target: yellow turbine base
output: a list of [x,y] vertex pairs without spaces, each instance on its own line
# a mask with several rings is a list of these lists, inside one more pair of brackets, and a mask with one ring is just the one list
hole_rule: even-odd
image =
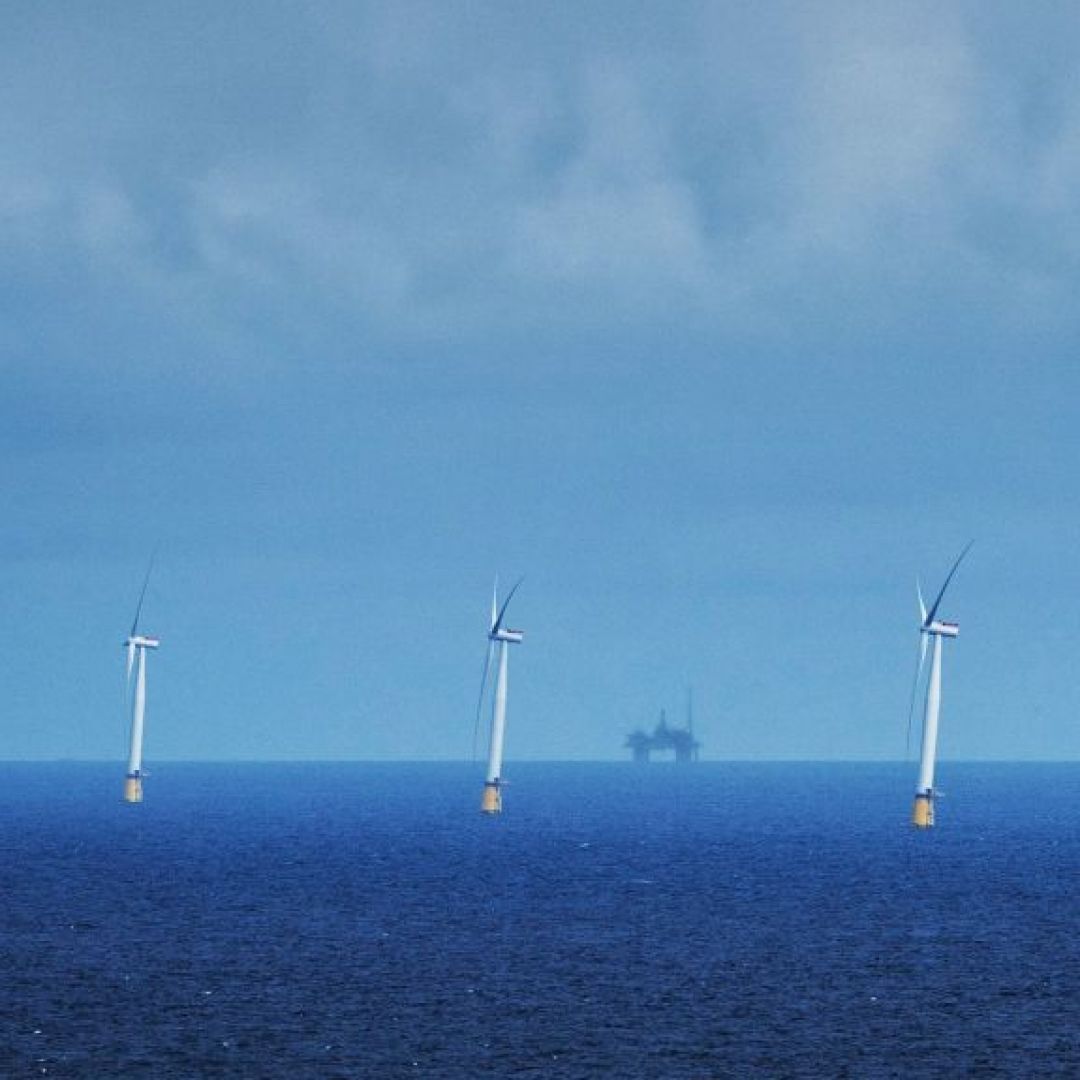
[[481,811],[486,814],[500,814],[502,809],[500,788],[497,783],[485,783],[482,800]]
[[124,800],[129,803],[141,803],[143,796],[141,778],[139,777],[130,776],[125,778],[124,795]]
[[928,794],[918,794],[915,798],[912,813],[912,824],[918,828],[931,828],[934,824],[934,816],[933,797]]

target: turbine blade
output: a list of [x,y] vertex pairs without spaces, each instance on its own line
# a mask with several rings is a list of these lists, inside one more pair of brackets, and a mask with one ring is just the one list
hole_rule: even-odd
[[147,588],[156,558],[157,552],[156,545],[152,552],[140,594],[131,630],[130,636],[134,637],[136,634],[139,620]]
[[524,579],[524,576],[518,580],[510,591],[505,600],[492,627],[492,633],[494,633],[500,628],[508,606],[513,596]]
[[498,576],[495,576],[493,587],[491,610],[491,617],[489,625],[489,629],[492,633],[495,628],[497,617],[497,598]]
[[927,634],[920,632],[920,641],[918,658],[911,690],[905,740],[905,760],[909,760],[910,752],[910,745],[913,717],[917,694],[925,659],[927,644]]
[[916,582],[919,607],[920,611],[921,625],[926,625],[927,619],[927,610],[921,590],[921,584],[917,576]]
[[972,540],[966,545],[957,558],[944,582],[938,595],[923,622],[924,627],[930,625],[933,621],[939,606],[948,587],[960,564],[970,549],[974,541]]
[[475,764],[477,756],[478,737],[486,684],[495,645],[495,641],[489,641],[484,664],[480,689],[475,715],[472,745],[472,760]]
[[135,655],[135,645],[133,641],[129,639],[127,651],[126,679],[129,692],[130,690],[130,685]]

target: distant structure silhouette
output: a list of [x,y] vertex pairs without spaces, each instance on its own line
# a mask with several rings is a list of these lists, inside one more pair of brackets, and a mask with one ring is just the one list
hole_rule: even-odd
[[632,761],[640,763],[650,763],[652,753],[673,752],[676,763],[689,763],[698,760],[701,743],[695,739],[693,732],[692,713],[688,712],[687,728],[679,728],[668,725],[665,710],[661,710],[659,722],[651,734],[639,728],[627,736],[625,746],[632,751]]

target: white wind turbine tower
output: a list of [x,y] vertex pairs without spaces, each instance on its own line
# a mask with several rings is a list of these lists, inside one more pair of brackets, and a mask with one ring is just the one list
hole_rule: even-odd
[[934,779],[941,694],[942,639],[958,637],[959,625],[937,619],[938,608],[952,579],[971,546],[970,541],[957,558],[929,611],[926,608],[918,581],[917,588],[921,619],[919,659],[912,691],[911,707],[909,711],[909,731],[916,693],[926,653],[928,641],[932,640],[931,668],[927,686],[921,748],[919,775],[912,814],[912,824],[919,828],[931,828],[934,823],[934,804],[935,798]]
[[502,764],[506,714],[508,650],[510,645],[521,643],[525,634],[521,631],[504,628],[503,622],[507,608],[522,579],[513,586],[500,610],[497,605],[497,578],[492,597],[491,621],[488,636],[489,642],[477,708],[477,727],[483,705],[484,693],[493,654],[498,648],[497,672],[494,692],[488,763],[481,808],[483,813],[496,814],[501,812]]
[[130,803],[142,802],[142,760],[146,691],[146,650],[159,648],[159,639],[139,634],[138,624],[153,564],[152,559],[145,578],[130,633],[124,644],[127,651],[127,663],[126,667],[127,685],[130,694],[132,673],[135,669],[135,687],[133,701],[128,765],[124,789],[124,800]]

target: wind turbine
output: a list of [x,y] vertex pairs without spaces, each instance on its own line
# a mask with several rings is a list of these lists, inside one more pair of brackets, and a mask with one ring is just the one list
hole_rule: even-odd
[[144,599],[153,566],[153,557],[144,580],[130,634],[124,644],[127,651],[126,677],[129,695],[133,670],[135,670],[135,679],[128,765],[124,789],[124,800],[130,803],[142,802],[142,756],[146,690],[146,650],[159,648],[159,640],[139,633],[138,626]]
[[477,707],[477,726],[482,708],[487,679],[493,655],[498,648],[497,670],[494,693],[487,773],[484,786],[481,809],[484,814],[496,814],[502,811],[501,790],[503,783],[501,776],[506,713],[508,650],[510,645],[523,642],[524,632],[504,627],[503,623],[507,608],[522,579],[513,586],[500,609],[497,603],[497,578],[492,597],[491,620],[488,635],[488,646]]
[[912,824],[919,828],[931,828],[934,823],[934,805],[935,797],[934,780],[941,693],[942,644],[944,638],[956,638],[959,632],[959,625],[938,619],[938,609],[952,579],[974,541],[967,544],[954,563],[929,611],[925,607],[920,584],[916,581],[921,620],[919,659],[912,691],[912,702],[909,711],[909,732],[915,697],[926,654],[928,642],[932,640],[931,668],[926,693],[919,773],[912,814]]

